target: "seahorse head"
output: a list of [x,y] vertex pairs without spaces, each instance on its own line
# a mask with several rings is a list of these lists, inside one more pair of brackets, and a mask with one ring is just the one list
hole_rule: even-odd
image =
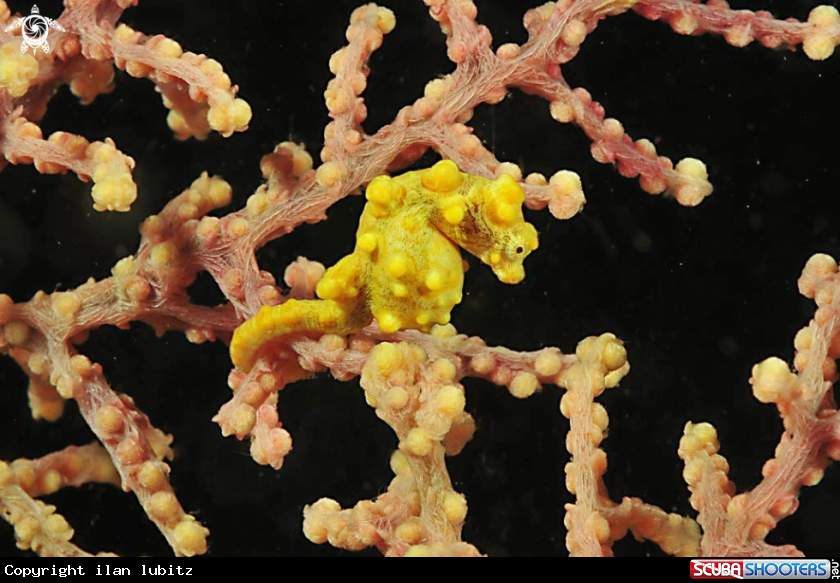
[[538,245],[537,230],[525,221],[522,210],[525,194],[522,188],[512,176],[504,174],[493,180],[461,173],[453,161],[443,160],[427,170],[418,173],[423,188],[436,209],[431,216],[432,223],[452,241],[490,266],[501,282],[512,284],[519,283],[525,276],[523,261]]
[[483,216],[477,222],[482,225],[487,245],[486,249],[476,255],[485,263],[490,266],[494,273],[503,283],[514,284],[523,280],[525,276],[523,260],[538,247],[538,235],[534,226],[525,221],[522,209],[525,193],[513,177],[504,174],[495,180],[486,182],[482,190],[482,202],[480,209]]

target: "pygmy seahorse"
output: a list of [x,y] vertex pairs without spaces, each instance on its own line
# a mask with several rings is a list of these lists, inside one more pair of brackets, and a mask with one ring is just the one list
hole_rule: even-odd
[[297,332],[327,333],[345,335],[359,331],[376,318],[381,330],[387,333],[408,329],[430,330],[433,324],[448,324],[452,307],[461,302],[465,265],[459,251],[459,246],[489,265],[500,281],[510,284],[520,283],[525,276],[523,259],[538,246],[537,230],[524,220],[522,209],[525,193],[513,177],[504,173],[494,180],[462,173],[452,160],[442,160],[429,169],[414,171],[395,177],[378,176],[369,183],[365,193],[367,201],[359,223],[354,251],[326,271],[316,287],[317,300],[289,300],[277,306],[263,306],[258,313],[235,330],[230,347],[231,358],[236,367],[247,372],[254,366],[259,350],[268,343]]

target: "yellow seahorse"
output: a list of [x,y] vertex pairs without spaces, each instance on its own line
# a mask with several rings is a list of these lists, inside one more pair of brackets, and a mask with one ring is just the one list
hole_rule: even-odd
[[266,306],[235,330],[230,348],[231,357],[235,366],[247,373],[254,365],[259,351],[267,343],[296,332],[328,333],[345,335],[359,331],[376,318],[381,330],[388,333],[408,329],[430,330],[433,324],[448,324],[452,308],[462,300],[464,264],[458,248],[462,247],[488,265],[503,283],[519,283],[525,276],[523,259],[538,246],[537,230],[524,220],[522,209],[525,193],[513,177],[505,174],[493,180],[462,173],[452,160],[444,160],[427,169],[410,172],[396,177],[378,176],[369,183],[365,193],[367,202],[360,220],[355,250],[326,271],[316,287],[317,300],[289,300],[277,306]]

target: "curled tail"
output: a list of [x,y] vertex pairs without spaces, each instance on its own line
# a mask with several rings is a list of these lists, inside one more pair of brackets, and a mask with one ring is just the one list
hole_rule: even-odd
[[349,334],[359,330],[369,323],[369,316],[366,321],[359,312],[332,300],[299,300],[291,299],[279,306],[263,306],[255,316],[245,322],[235,330],[230,347],[230,355],[235,366],[245,372],[249,372],[255,364],[259,350],[267,343],[281,338],[292,333],[313,332],[328,334]]

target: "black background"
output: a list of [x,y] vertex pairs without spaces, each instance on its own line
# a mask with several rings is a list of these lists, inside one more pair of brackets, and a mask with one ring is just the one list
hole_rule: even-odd
[[[731,48],[720,37],[679,37],[666,25],[627,14],[603,22],[563,72],[573,86],[585,85],[634,138],[648,137],[672,160],[694,155],[707,163],[716,192],[695,210],[643,193],[636,183],[593,161],[583,132],[551,121],[546,103],[515,91],[500,106],[480,106],[471,125],[498,157],[546,175],[565,167],[581,174],[588,202],[582,215],[561,223],[544,212],[526,214],[541,232],[541,248],[526,262],[527,281],[507,287],[476,262],[467,277],[464,302],[452,316],[459,330],[514,349],[531,350],[551,344],[569,352],[585,336],[612,331],[625,341],[633,369],[624,383],[601,397],[610,415],[608,486],[613,499],[636,495],[665,509],[693,515],[676,451],[685,421],[710,421],[717,427],[739,491],[754,486],[782,431],[776,408],[755,402],[747,382],[751,365],[773,354],[791,361],[793,336],[813,314],[812,304],[796,293],[796,280],[807,258],[816,251],[838,255],[838,153],[840,57],[816,64],[799,52]],[[0,176],[0,290],[20,302],[42,288],[49,292],[107,276],[114,262],[137,248],[137,226],[206,169],[232,182],[236,207],[260,184],[259,158],[281,140],[299,140],[317,157],[327,116],[321,95],[329,78],[328,58],[341,45],[351,10],[360,2],[341,0],[222,3],[143,1],[122,19],[147,34],[162,33],[220,60],[255,112],[250,131],[225,140],[215,135],[203,143],[174,141],[165,125],[165,111],[150,83],[118,74],[117,91],[81,108],[65,88],[54,98],[43,124],[46,133],[60,129],[99,139],[110,137],[137,162],[138,200],[128,215],[94,213],[87,187],[73,177],[41,177],[30,167],[9,167]],[[328,495],[346,506],[384,491],[391,476],[386,462],[397,441],[363,401],[357,382],[343,383],[324,377],[290,386],[280,396],[280,414],[296,445],[281,472],[251,462],[246,444],[222,436],[210,419],[230,394],[225,382],[230,365],[224,346],[192,346],[178,333],[159,339],[143,324],[129,330],[99,329],[81,350],[102,365],[114,389],[132,395],[155,425],[176,436],[172,480],[183,505],[211,529],[210,555],[326,555],[343,553],[305,541],[300,529],[302,506]],[[466,381],[469,408],[479,424],[476,439],[449,466],[456,487],[471,503],[463,537],[490,555],[565,555],[563,505],[573,500],[563,486],[567,421],[557,411],[560,392],[555,386],[524,402],[485,382]],[[420,0],[390,0],[398,26],[371,60],[366,130],[371,133],[419,95],[426,81],[452,70],[441,34]],[[133,496],[106,486],[90,486],[48,497],[77,529],[74,541],[87,550],[160,555],[170,551]],[[24,377],[9,358],[0,359],[0,459],[37,456],[92,438],[73,406],[57,424],[33,423],[27,411]],[[279,275],[300,254],[330,265],[351,250],[362,198],[350,197],[331,209],[327,223],[304,227],[259,251],[260,266]],[[772,543],[793,543],[812,556],[840,555],[840,471],[832,466],[821,485],[803,490],[801,509],[769,536]],[[478,1],[479,18],[494,33],[494,44],[525,41],[521,15],[539,2]],[[770,9],[776,16],[806,18],[813,2],[737,2],[736,8]],[[222,300],[207,276],[191,289],[196,301],[211,304]],[[615,545],[616,554],[661,554],[653,544],[625,540]],[[11,527],[0,523],[0,555],[16,554]],[[39,2],[43,15],[59,14],[57,2]],[[28,13],[30,4],[12,0],[11,10]]]

